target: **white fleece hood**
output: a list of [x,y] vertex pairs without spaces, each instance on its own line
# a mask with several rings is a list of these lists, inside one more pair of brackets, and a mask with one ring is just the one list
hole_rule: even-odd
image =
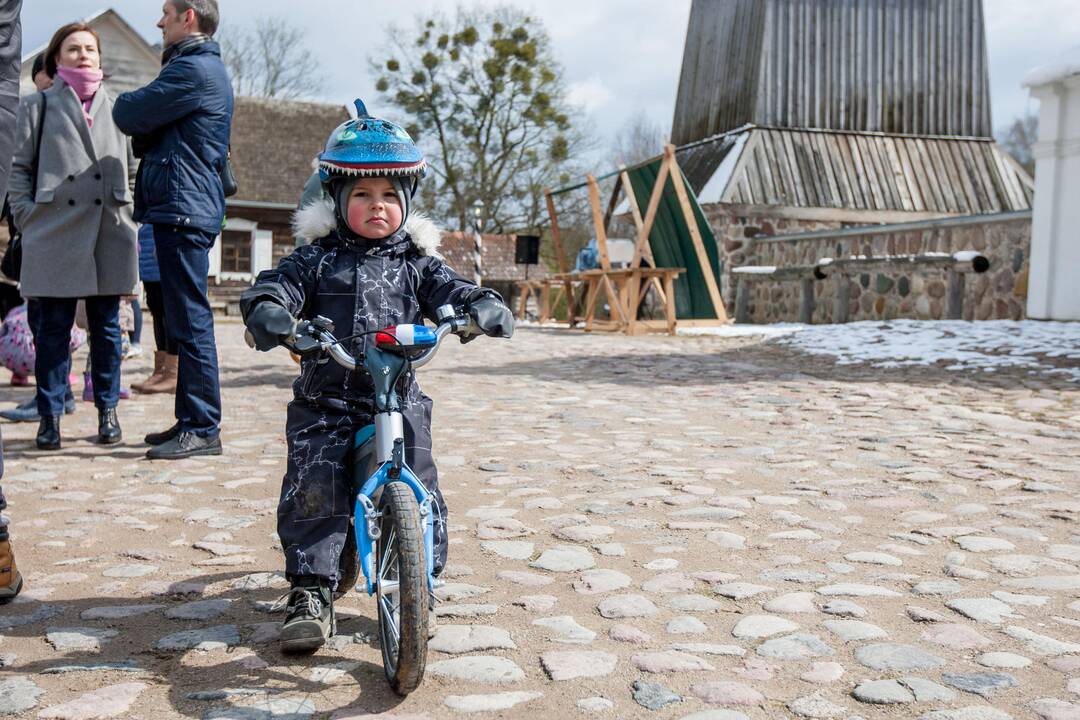
[[[328,236],[337,228],[337,222],[334,203],[329,199],[324,197],[302,207],[293,214],[292,227],[295,237],[306,243]],[[435,223],[421,213],[412,212],[405,224],[405,230],[408,234],[412,243],[422,255],[442,258],[438,251],[441,241],[441,232]]]

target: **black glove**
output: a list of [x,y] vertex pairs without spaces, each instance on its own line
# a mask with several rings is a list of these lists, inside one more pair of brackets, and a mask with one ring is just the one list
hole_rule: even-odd
[[467,312],[485,335],[492,337],[512,338],[515,326],[513,314],[498,294],[490,290],[484,290],[483,294],[468,302]]
[[272,350],[280,344],[281,340],[293,333],[296,322],[289,312],[279,303],[269,300],[264,300],[256,305],[245,319],[245,323],[254,339],[256,349],[262,351]]

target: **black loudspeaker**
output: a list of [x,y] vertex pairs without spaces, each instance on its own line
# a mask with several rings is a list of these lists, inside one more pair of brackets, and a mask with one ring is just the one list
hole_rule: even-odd
[[517,235],[516,240],[515,263],[520,264],[530,265],[539,263],[539,253],[540,237],[531,235]]

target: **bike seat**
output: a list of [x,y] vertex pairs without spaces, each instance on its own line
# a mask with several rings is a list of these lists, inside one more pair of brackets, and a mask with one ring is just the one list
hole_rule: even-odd
[[408,324],[402,324],[385,328],[376,333],[375,340],[377,347],[382,350],[405,355],[409,357],[415,356],[436,345],[438,338],[434,330],[424,325]]

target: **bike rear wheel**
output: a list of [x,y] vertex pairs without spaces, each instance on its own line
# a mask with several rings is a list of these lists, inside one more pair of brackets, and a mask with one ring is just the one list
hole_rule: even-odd
[[423,677],[426,663],[429,602],[423,528],[418,504],[410,488],[402,482],[392,482],[383,487],[380,503],[380,536],[376,543],[376,585],[381,646],[385,673],[393,692],[405,696],[418,687]]

